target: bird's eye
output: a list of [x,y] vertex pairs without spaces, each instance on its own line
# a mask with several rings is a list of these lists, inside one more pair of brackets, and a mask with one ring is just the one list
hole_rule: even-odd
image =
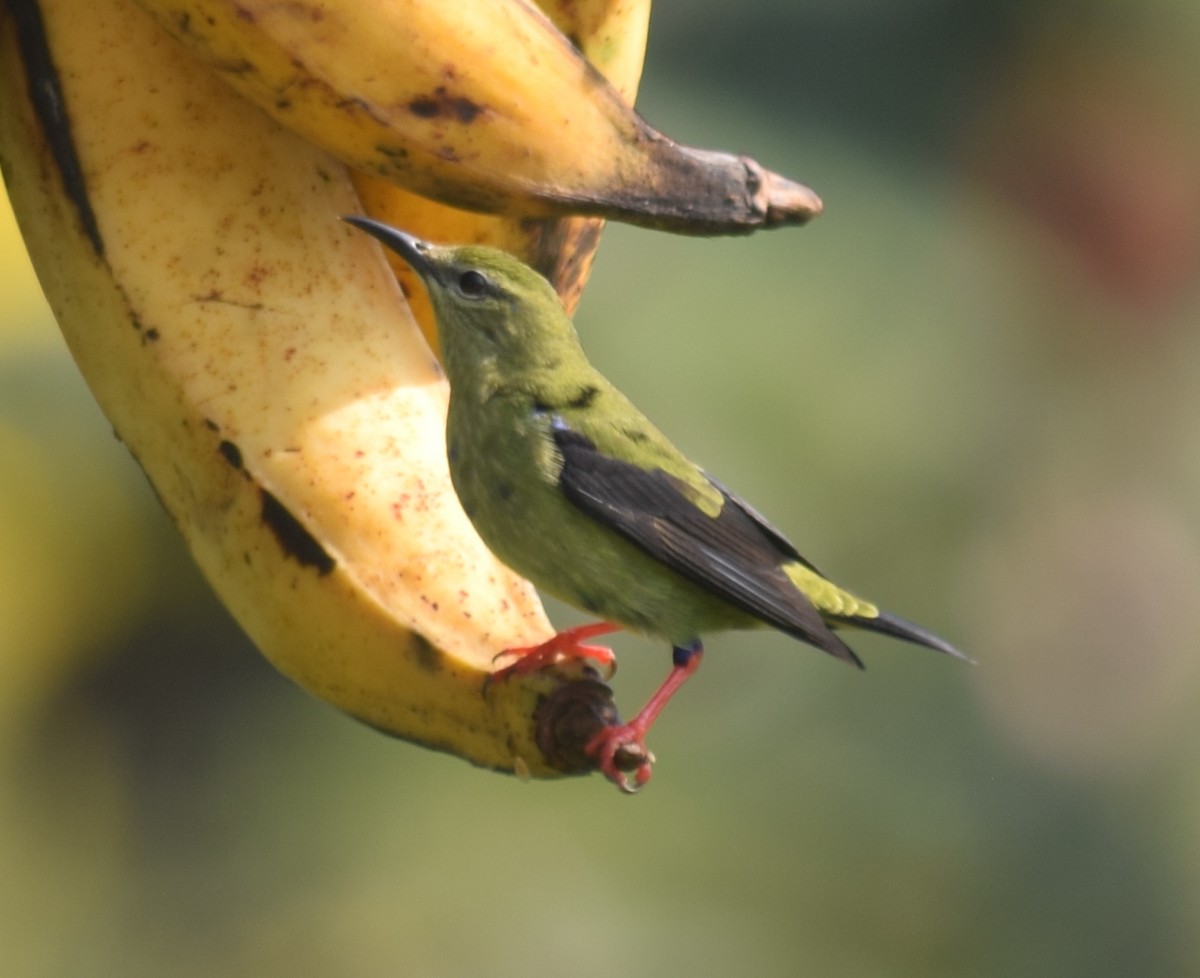
[[487,277],[482,273],[474,269],[463,272],[458,279],[458,289],[462,295],[468,298],[481,298],[489,293],[491,284]]

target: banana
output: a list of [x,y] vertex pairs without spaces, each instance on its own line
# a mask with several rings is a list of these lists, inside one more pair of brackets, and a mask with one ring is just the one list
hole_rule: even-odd
[[176,38],[206,61],[220,77],[285,125],[349,164],[456,207],[518,217],[583,214],[693,234],[745,233],[760,228],[802,223],[821,211],[821,201],[810,189],[773,173],[748,158],[681,146],[650,127],[530,0],[196,0],[138,0]]
[[142,466],[211,584],[264,654],[295,682],[376,728],[496,769],[545,778],[593,769],[582,747],[600,726],[617,722],[610,691],[594,674],[573,664],[487,686],[498,650],[539,642],[552,633],[533,590],[493,558],[472,530],[448,480],[443,433],[448,387],[376,245],[336,219],[360,207],[344,166],[253,109],[164,33],[129,0],[11,0],[0,12],[0,166],[37,272],[72,353],[115,430]]
[[605,78],[623,100],[630,105],[634,103],[642,72],[647,41],[651,5],[650,0],[538,0],[538,5],[554,25]]
[[[603,229],[604,219],[578,216],[551,218],[524,216],[499,216],[460,209],[426,198],[382,178],[359,170],[350,174],[368,215],[426,240],[444,244],[469,242],[494,246],[515,255],[546,277],[557,290],[569,315],[574,312],[581,297]],[[650,0],[540,0],[539,5],[555,26],[607,80],[626,103],[633,104],[641,75],[649,25]],[[406,262],[389,251],[387,256],[429,345],[438,349],[436,324],[425,290]]]

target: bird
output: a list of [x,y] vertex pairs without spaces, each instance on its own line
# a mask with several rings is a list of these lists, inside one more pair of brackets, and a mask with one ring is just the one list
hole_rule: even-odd
[[[570,318],[546,278],[504,251],[478,245],[437,245],[367,217],[343,218],[403,258],[424,284],[435,314],[442,358],[450,389],[447,425],[447,458],[456,495],[481,538],[498,558],[543,591],[599,620],[560,632],[540,645],[511,651],[519,657],[492,679],[544,667],[564,656],[611,665],[612,652],[584,640],[622,629],[671,644],[673,668],[634,719],[602,728],[584,748],[606,778],[630,792],[649,781],[653,756],[645,749],[645,736],[665,705],[701,664],[704,635],[734,629],[771,627],[862,669],[862,662],[836,632],[848,626],[879,632],[969,661],[954,645],[833,583],[758,511],[686,457],[587,358]],[[636,758],[631,781],[621,759]]]

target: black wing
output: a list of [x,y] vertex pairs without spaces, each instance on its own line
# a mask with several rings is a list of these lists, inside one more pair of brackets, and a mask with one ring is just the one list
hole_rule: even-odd
[[609,526],[668,567],[741,610],[832,655],[862,667],[857,657],[830,629],[814,606],[781,570],[780,564],[792,560],[803,561],[784,537],[754,511],[715,482],[711,485],[724,496],[724,506],[714,518],[694,504],[685,483],[663,470],[648,470],[604,454],[585,436],[572,430],[557,416],[552,425],[552,437],[563,461],[558,484],[567,499],[591,518]]
[[730,491],[721,483],[706,472],[702,472],[704,476],[725,498],[727,503],[731,503],[738,508],[757,525],[759,529],[771,539],[780,552],[818,574],[821,573],[818,568],[796,551],[794,545],[759,512],[742,499]]

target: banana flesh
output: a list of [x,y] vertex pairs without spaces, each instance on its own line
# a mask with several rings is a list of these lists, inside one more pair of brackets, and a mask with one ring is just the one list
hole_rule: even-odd
[[336,219],[361,207],[343,165],[248,106],[128,0],[11,0],[0,12],[0,164],[38,275],[76,361],[121,439],[141,464],[211,584],[264,654],[298,684],[381,730],[502,770],[545,777],[592,768],[581,747],[600,725],[617,721],[608,688],[588,675],[552,669],[485,688],[497,651],[546,639],[551,631],[532,588],[498,563],[476,537],[448,482],[443,429],[448,389],[377,246]]
[[252,0],[138,0],[170,32],[232,86],[284,124],[353,166],[459,208],[520,217],[585,214],[693,234],[742,233],[765,227],[805,222],[822,209],[813,191],[770,172],[749,158],[683,147],[652,129],[530,0]]

